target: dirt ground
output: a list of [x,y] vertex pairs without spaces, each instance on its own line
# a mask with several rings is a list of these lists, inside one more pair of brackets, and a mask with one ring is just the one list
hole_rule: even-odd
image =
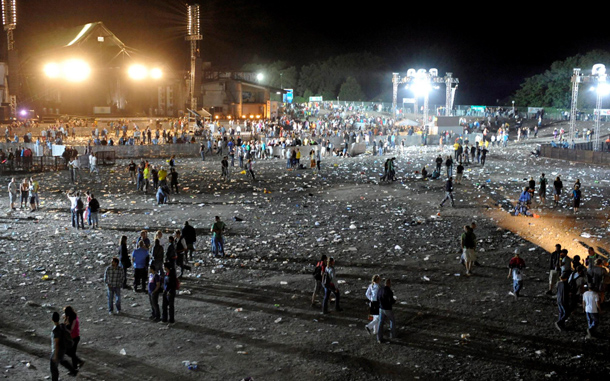
[[[365,155],[354,158],[323,158],[321,173],[307,170],[286,171],[284,159],[262,160],[254,165],[259,180],[252,184],[236,169],[229,183],[220,181],[220,158],[178,160],[182,193],[172,196],[170,205],[157,206],[153,196],[140,194],[128,180],[126,162],[101,169],[101,183],[85,177],[76,188],[93,191],[102,205],[100,229],[79,231],[70,228],[69,203],[63,192],[72,187],[67,171],[39,174],[42,207],[38,212],[8,211],[8,197],[2,196],[0,218],[0,254],[5,266],[0,271],[0,366],[9,380],[43,380],[49,378],[51,313],[71,304],[77,311],[81,324],[80,356],[86,362],[76,379],[88,380],[240,380],[249,376],[256,380],[479,380],[598,379],[609,374],[608,325],[602,314],[601,339],[585,340],[586,319],[581,311],[574,312],[564,333],[554,328],[558,310],[553,297],[548,296],[548,252],[558,242],[583,258],[589,245],[607,255],[609,168],[528,157],[534,142],[491,148],[485,168],[477,164],[467,166],[463,183],[456,186],[456,206],[437,206],[444,196],[442,180],[422,181],[415,172],[426,164],[431,173],[439,147],[412,147],[396,155],[399,181],[379,184],[384,157]],[[194,269],[186,274],[176,300],[176,325],[149,322],[149,303],[145,294],[123,291],[123,314],[109,317],[102,273],[116,251],[121,234],[135,241],[141,229],[169,233],[187,221],[197,228],[198,240]],[[568,189],[579,177],[583,191],[582,210],[575,216],[565,195],[559,208],[552,208],[550,188],[546,204],[533,210],[541,218],[511,217],[511,206],[531,175],[536,179],[544,171],[550,183],[559,174]],[[367,313],[364,293],[373,273],[393,279],[398,338],[380,345],[364,329]],[[321,316],[319,305],[310,307],[313,265],[322,254],[335,256],[343,311]],[[476,221],[480,267],[468,278],[458,261],[461,226]],[[516,301],[507,295],[511,288],[506,265],[517,247],[527,263],[522,298]],[[209,258],[209,229],[216,214],[228,224],[227,260]],[[197,362],[198,370],[188,370],[183,361]],[[61,379],[70,379],[65,369],[60,368]]]

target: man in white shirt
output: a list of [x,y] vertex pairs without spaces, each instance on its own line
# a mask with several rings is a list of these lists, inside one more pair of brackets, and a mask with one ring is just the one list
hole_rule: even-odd
[[601,311],[600,302],[600,298],[597,290],[589,283],[589,290],[583,294],[583,309],[586,314],[588,325],[587,334],[586,338],[589,339],[593,338],[597,330],[597,327],[599,323],[599,312]]
[[72,182],[76,182],[77,177],[79,181],[81,180],[80,173],[80,163],[77,155],[69,162],[69,166],[72,168],[73,174]]
[[92,176],[94,172],[98,174],[99,174],[99,172],[97,168],[97,159],[96,154],[92,153],[89,156],[90,174]]

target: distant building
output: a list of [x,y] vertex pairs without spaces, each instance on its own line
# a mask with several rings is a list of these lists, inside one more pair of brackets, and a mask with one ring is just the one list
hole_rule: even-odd
[[214,119],[228,118],[239,119],[258,119],[276,116],[278,111],[278,102],[269,100],[272,93],[281,93],[283,90],[261,85],[256,79],[257,73],[251,72],[212,69],[208,63],[204,63],[202,81],[202,107],[211,113]]

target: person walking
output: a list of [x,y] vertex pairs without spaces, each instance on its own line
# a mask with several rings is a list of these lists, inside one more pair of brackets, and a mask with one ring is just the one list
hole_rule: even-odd
[[593,285],[589,285],[589,289],[583,295],[583,310],[586,315],[588,325],[586,338],[590,339],[595,338],[599,323],[599,314],[601,311],[601,303],[598,291]]
[[546,294],[549,295],[553,295],[553,288],[556,284],[560,274],[561,270],[560,255],[561,257],[561,244],[556,244],[555,246],[556,250],[551,253],[549,261],[549,289]]
[[453,171],[453,159],[449,156],[448,155],[445,161],[445,164],[448,178],[452,177]]
[[440,208],[441,207],[445,204],[443,203],[449,199],[451,202],[452,207],[455,207],[453,195],[453,186],[452,177],[449,177],[445,184],[445,197],[440,204]]
[[546,189],[548,182],[546,178],[544,173],[542,173],[540,178],[539,179],[539,188],[538,193],[540,200],[540,205],[544,205],[546,201]]
[[80,339],[80,325],[78,317],[74,309],[70,306],[66,306],[64,309],[64,324],[67,330],[69,330],[73,343],[71,348],[66,351],[66,355],[72,359],[72,367],[75,369],[79,369],[83,366],[85,362],[78,357],[76,353]]
[[119,314],[121,310],[121,286],[123,285],[124,277],[124,272],[119,267],[119,260],[117,257],[113,257],[110,266],[107,267],[104,276],[104,282],[107,286],[108,310],[109,315],[112,315],[114,306],[116,306],[116,313]]
[[328,314],[328,305],[330,300],[330,296],[331,292],[335,294],[335,310],[338,312],[343,311],[340,307],[340,292],[336,284],[335,261],[333,257],[329,257],[327,261],[327,265],[324,273],[322,279],[322,284],[324,288],[323,310],[322,311],[323,314]]
[[508,294],[514,297],[516,301],[523,286],[523,275],[522,271],[525,267],[525,262],[520,256],[519,249],[515,249],[514,255],[509,262],[509,270],[507,278],[513,278],[513,291]]
[[462,252],[462,260],[465,266],[466,270],[466,276],[470,276],[472,273],[472,267],[476,259],[476,236],[474,233],[472,226],[464,225],[464,232],[460,237],[460,241]]
[[55,311],[52,315],[52,321],[54,325],[51,335],[52,341],[52,352],[50,360],[51,381],[59,381],[59,371],[58,366],[60,364],[69,370],[69,374],[72,376],[77,376],[78,371],[72,367],[71,363],[64,359],[67,350],[66,346],[67,346],[66,342],[64,338],[65,332],[64,333],[65,327],[59,323],[60,317],[59,313]]
[[[161,279],[154,264],[151,264],[149,268],[148,292],[151,309],[151,315],[148,319],[157,322],[161,320],[161,317],[159,305],[159,295],[161,291]],[[157,242],[159,240],[154,240]]]
[[187,251],[185,253],[185,262],[187,263],[193,259],[193,254],[195,250],[194,246],[196,242],[196,231],[194,227],[190,225],[188,221],[185,221],[184,226],[181,232],[181,236],[183,237],[186,244]]
[[396,339],[396,325],[392,307],[395,302],[393,293],[391,289],[391,281],[388,277],[385,282],[385,286],[379,288],[377,298],[380,307],[379,312],[379,321],[377,331],[377,343],[383,343],[383,328],[386,320],[389,320],[390,326],[390,339]]
[[314,270],[313,276],[315,284],[314,289],[312,296],[311,303],[312,308],[315,304],[318,295],[323,292],[322,279],[322,275],[325,273],[327,257],[326,254],[323,254],[320,259],[320,261],[316,263]]
[[175,320],[175,305],[174,305],[177,286],[177,280],[176,273],[175,269],[170,262],[165,262],[164,266],[165,274],[163,285],[162,315],[161,321],[164,323],[174,324]]
[[372,317],[372,319],[365,327],[366,331],[371,335],[376,335],[379,321],[379,302],[377,296],[379,290],[380,276],[376,273],[372,278],[371,283],[368,287],[365,295],[369,301],[369,313]]
[[568,284],[568,274],[565,273],[561,275],[560,280],[557,284],[557,293],[558,319],[556,323],[555,321],[555,326],[559,331],[563,331],[565,328],[565,323],[570,313],[570,288]]

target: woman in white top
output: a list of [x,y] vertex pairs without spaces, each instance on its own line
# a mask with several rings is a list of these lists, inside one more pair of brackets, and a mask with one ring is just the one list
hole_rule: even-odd
[[372,278],[371,284],[367,287],[366,296],[369,301],[370,306],[369,313],[373,316],[373,320],[366,325],[365,328],[369,334],[375,335],[378,326],[379,318],[379,303],[377,299],[377,293],[379,288],[380,278],[379,274],[375,274]]

